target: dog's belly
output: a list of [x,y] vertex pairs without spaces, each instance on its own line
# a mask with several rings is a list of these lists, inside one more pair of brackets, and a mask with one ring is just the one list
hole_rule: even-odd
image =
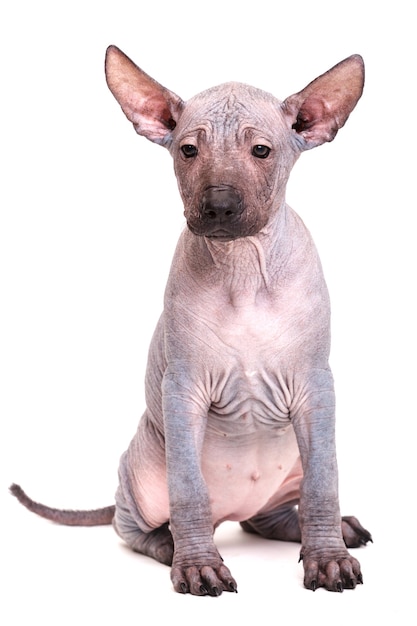
[[263,429],[250,435],[223,436],[210,433],[206,436],[203,450],[202,469],[208,487],[214,526],[225,520],[241,521],[251,517],[263,509],[274,508],[281,504],[298,498],[299,486],[302,474],[297,443],[292,425],[278,429]]
[[[267,510],[298,498],[302,473],[296,438],[291,424],[278,426],[258,427],[248,414],[238,418],[239,426],[234,419],[221,419],[222,431],[217,426],[219,420],[208,420],[211,424],[206,433],[202,454],[202,471],[208,488],[214,527],[225,520],[240,521],[250,518],[261,510]],[[128,474],[131,493],[143,518],[151,528],[157,527],[169,520],[169,504],[165,461],[163,449],[156,442],[148,429],[140,427],[129,448],[124,471]]]

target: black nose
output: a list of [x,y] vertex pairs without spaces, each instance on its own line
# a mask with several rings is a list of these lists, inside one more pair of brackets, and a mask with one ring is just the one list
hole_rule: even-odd
[[237,191],[231,187],[210,187],[204,192],[201,207],[201,214],[207,224],[214,226],[218,226],[222,225],[226,226],[238,220],[243,211],[240,197]]

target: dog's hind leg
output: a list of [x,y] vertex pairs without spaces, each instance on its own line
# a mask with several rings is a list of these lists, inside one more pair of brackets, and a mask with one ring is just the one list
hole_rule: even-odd
[[174,546],[171,532],[169,528],[168,522],[157,528],[145,531],[140,528],[138,524],[138,520],[134,518],[126,504],[119,488],[116,499],[117,500],[115,515],[113,519],[113,526],[118,535],[123,539],[130,548],[134,551],[153,558],[162,563],[168,565],[172,565]]
[[247,532],[258,534],[265,538],[286,541],[301,542],[301,533],[298,518],[298,511],[293,501],[285,504],[270,512],[258,514],[252,518],[241,523],[241,527]]
[[[256,533],[265,538],[286,541],[301,542],[301,533],[299,525],[297,502],[291,502],[283,505],[272,511],[254,516],[254,517],[241,523],[241,527],[247,532]],[[354,548],[363,545],[372,540],[371,534],[365,529],[355,517],[351,516],[346,516],[342,518],[342,531],[344,542],[348,548]]]

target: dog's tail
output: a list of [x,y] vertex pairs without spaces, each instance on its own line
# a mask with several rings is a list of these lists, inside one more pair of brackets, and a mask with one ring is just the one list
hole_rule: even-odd
[[32,512],[47,519],[63,525],[80,526],[94,526],[111,524],[115,513],[115,506],[110,506],[94,510],[87,510],[83,511],[73,510],[65,510],[52,508],[36,502],[29,498],[19,485],[11,484],[10,491],[19,501],[23,505]]

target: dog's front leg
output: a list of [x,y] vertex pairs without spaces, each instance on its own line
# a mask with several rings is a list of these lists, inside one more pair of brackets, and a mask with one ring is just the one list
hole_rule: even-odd
[[170,509],[170,526],[174,541],[174,553],[171,576],[175,591],[183,593],[189,592],[194,595],[219,595],[224,591],[236,591],[236,583],[217,550],[213,540],[213,523],[208,491],[201,469],[201,453],[207,417],[208,407],[197,395],[191,383],[181,371],[182,368],[176,368],[176,374],[165,373],[163,385],[163,401],[166,447],[166,456]]
[[357,560],[350,556],[345,546],[342,534],[338,495],[338,477],[335,444],[335,419],[333,382],[330,370],[326,369],[310,372],[298,398],[299,404],[298,409],[294,411],[293,423],[300,451],[304,475],[300,491],[299,518],[302,538],[301,557],[304,567],[304,586],[314,590],[320,586],[335,591],[341,591],[345,588],[353,588],[362,581],[360,566]]

